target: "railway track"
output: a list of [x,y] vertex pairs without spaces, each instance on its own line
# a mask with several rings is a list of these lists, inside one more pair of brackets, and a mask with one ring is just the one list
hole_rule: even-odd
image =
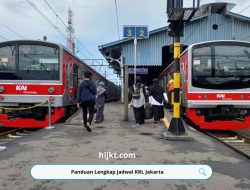
[[[25,129],[21,128],[6,128],[2,127],[4,128],[0,128],[0,153],[1,151],[1,145],[5,144],[7,142],[12,139],[16,139],[29,134],[35,131],[42,129],[42,128]],[[56,123],[63,123],[67,121],[70,117],[72,117],[77,110],[70,114],[69,114],[64,117],[59,121]]]
[[240,132],[230,131],[202,131],[205,133],[210,136],[214,138],[231,148],[235,151],[248,158],[249,160],[250,158],[250,135],[242,134]]
[[32,132],[32,130],[27,130],[19,128],[17,129],[16,129],[0,128],[0,145],[2,145],[12,139],[22,138],[20,137],[25,136]]

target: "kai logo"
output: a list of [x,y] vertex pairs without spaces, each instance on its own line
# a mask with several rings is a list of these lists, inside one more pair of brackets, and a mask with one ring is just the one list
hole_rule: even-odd
[[27,86],[25,85],[17,85],[16,87],[16,91],[26,91],[27,90]]
[[217,98],[225,98],[225,94],[217,94]]

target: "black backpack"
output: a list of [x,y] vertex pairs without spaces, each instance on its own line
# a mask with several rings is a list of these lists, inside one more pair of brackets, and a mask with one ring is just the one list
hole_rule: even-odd
[[141,98],[140,97],[140,88],[138,88],[134,86],[134,88],[132,94],[132,98],[137,99]]

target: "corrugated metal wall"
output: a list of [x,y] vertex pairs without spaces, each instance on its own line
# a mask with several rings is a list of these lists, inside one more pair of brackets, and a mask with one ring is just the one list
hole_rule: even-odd
[[[184,32],[184,38],[182,41],[183,44],[188,45],[195,43],[202,42],[202,41],[219,40],[232,39],[232,24],[231,19],[218,14],[212,14],[214,15],[210,15],[207,17],[202,18],[198,20],[195,20],[185,25]],[[218,25],[218,28],[219,29],[215,30],[211,27],[214,25]]]
[[[142,39],[138,40],[137,45],[137,65],[151,65],[149,66],[157,65],[161,65],[162,59],[161,54],[162,56],[162,47],[168,44],[172,41],[172,38],[168,37],[166,32],[162,32],[151,35],[150,35],[149,39]],[[125,58],[125,64],[128,65],[133,65],[133,59],[134,45],[132,40],[130,43],[126,43],[122,48],[122,53]]]
[[[184,28],[184,38],[181,38],[182,44],[187,45],[200,42],[214,40],[229,40],[234,39],[241,40],[250,41],[250,22],[244,21],[231,17],[218,14],[214,14],[198,19],[186,24]],[[162,47],[172,44],[173,39],[167,35],[167,31],[165,30],[160,32],[156,33],[150,35],[149,39],[138,40],[137,51],[137,65],[153,66],[158,65],[162,65]],[[123,45],[122,50],[123,55],[125,58],[125,65],[133,65],[133,54],[134,50],[133,41],[131,41]],[[216,31],[211,27],[215,24],[218,25],[218,29]]]
[[235,35],[235,37],[237,40],[250,41],[250,22],[246,22],[236,19],[234,19],[233,35]]

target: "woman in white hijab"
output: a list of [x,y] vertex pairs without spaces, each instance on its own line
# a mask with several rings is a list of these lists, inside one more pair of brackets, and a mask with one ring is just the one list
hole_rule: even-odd
[[107,97],[106,93],[105,84],[102,82],[100,82],[97,89],[96,102],[96,107],[97,111],[96,115],[95,122],[98,123],[102,122],[104,119],[104,115],[103,113],[104,109],[105,101]]

